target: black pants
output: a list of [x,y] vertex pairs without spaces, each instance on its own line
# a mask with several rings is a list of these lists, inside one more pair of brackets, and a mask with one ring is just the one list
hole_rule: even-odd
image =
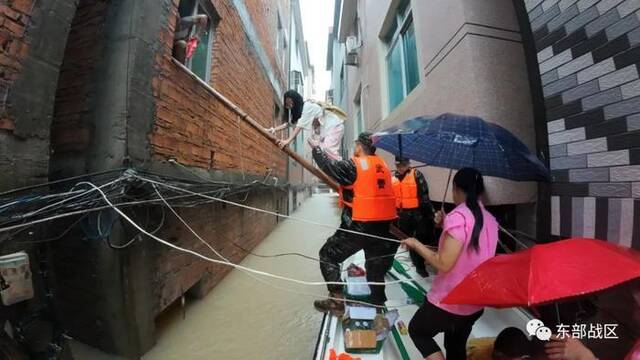
[[[399,218],[397,223],[400,230],[407,235],[415,238],[425,245],[433,246],[434,227],[432,218],[424,218],[420,208],[414,209],[398,210]],[[416,252],[410,249],[410,256],[413,264],[416,268],[417,273],[422,275],[422,274],[426,273],[425,260]]]
[[444,342],[447,360],[466,360],[466,343],[474,324],[482,314],[483,310],[467,316],[456,315],[443,310],[426,300],[424,304],[415,314],[409,324],[409,333],[412,340],[424,358],[441,350],[433,338],[438,334],[444,332]]
[[[368,282],[384,282],[386,272],[391,268],[399,243],[359,235],[338,230],[329,238],[320,250],[319,255],[321,261],[320,266],[325,281],[332,282],[341,281],[341,263],[349,257],[360,250],[364,250],[365,256],[365,266]],[[340,227],[379,236],[390,237],[389,230],[390,221],[364,223],[345,221],[343,216],[343,221]],[[371,292],[371,302],[378,305],[383,305],[386,300],[385,289],[384,285],[370,286]],[[333,292],[340,292],[344,288],[339,285],[328,285],[328,291]]]

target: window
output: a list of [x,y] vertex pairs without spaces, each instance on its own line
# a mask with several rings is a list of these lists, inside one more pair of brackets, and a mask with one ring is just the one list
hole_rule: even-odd
[[295,70],[294,69],[291,73],[290,86],[291,89],[295,89],[298,93],[303,94],[304,92],[304,82],[302,74],[302,72]]
[[356,100],[354,103],[355,107],[355,118],[354,129],[354,139],[357,139],[358,135],[364,131],[365,130],[364,121],[362,114],[361,99],[361,93],[360,95]]
[[365,131],[364,120],[362,114],[362,110],[360,106],[361,105],[358,105],[356,115],[356,138],[361,133]]
[[281,120],[282,121],[281,117],[281,113],[280,106],[279,107],[278,103],[274,103],[274,118],[273,125],[274,127],[280,124]]
[[278,13],[277,18],[277,30],[276,49],[276,53],[280,62],[280,66],[283,68],[285,67],[287,43],[286,37],[286,33],[283,26],[280,15]]
[[418,66],[416,44],[415,32],[411,10],[409,6],[409,1],[405,0],[399,6],[396,11],[395,18],[390,30],[385,39],[388,46],[388,51],[386,56],[389,105],[390,110],[392,110],[401,103],[406,96],[418,85],[420,80]]
[[[206,82],[210,81],[210,73],[212,54],[212,48],[214,31],[214,25],[218,19],[217,15],[213,9],[209,11],[203,0],[181,0],[179,7],[179,19],[191,16],[204,15],[208,16],[207,26],[200,34],[198,44],[192,56],[185,60],[184,64],[188,68],[196,75]],[[192,36],[195,30],[191,29],[189,36]]]
[[334,90],[332,89],[328,89],[325,94],[325,98],[326,102],[330,104],[334,104]]
[[339,102],[342,103],[342,99],[344,95],[345,87],[345,80],[344,71],[345,67],[344,63],[341,67],[340,72],[339,92]]

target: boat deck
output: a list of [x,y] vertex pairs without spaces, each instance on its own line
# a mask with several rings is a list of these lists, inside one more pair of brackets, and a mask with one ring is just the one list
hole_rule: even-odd
[[[512,326],[526,331],[525,326],[530,318],[528,314],[519,309],[500,309],[486,308],[481,318],[475,323],[470,338],[495,337],[503,328]],[[402,335],[396,330],[397,338],[390,334],[379,354],[354,354],[354,356],[366,360],[423,359],[408,335]],[[342,326],[338,317],[326,315],[322,325],[314,359],[319,360],[329,359],[329,349],[334,349],[339,354],[345,352]],[[407,327],[411,319],[419,306],[414,304],[407,304],[409,297],[399,283],[386,286],[386,292],[388,300],[386,304],[389,310],[397,309],[401,319]],[[423,278],[418,275],[411,266],[411,261],[400,256],[397,260],[406,270],[405,274],[400,273],[393,269],[388,274],[387,281],[411,278],[421,287],[427,291],[430,289],[433,277]],[[350,263],[363,264],[364,256],[363,252],[359,252],[342,264],[347,267]],[[444,334],[439,334],[436,338],[436,342],[444,351]]]

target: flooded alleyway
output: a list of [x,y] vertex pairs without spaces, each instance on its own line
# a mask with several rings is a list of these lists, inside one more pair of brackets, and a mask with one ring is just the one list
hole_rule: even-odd
[[[158,320],[158,344],[142,358],[146,360],[197,359],[237,359],[280,358],[301,359],[311,358],[322,316],[311,307],[312,297],[276,289],[272,285],[298,292],[325,294],[324,287],[298,286],[294,284],[262,278],[260,282],[237,269],[229,274],[205,299],[188,301],[184,320],[182,310],[178,305]],[[287,220],[282,223],[253,251],[257,254],[273,254],[287,252],[298,252],[315,257],[324,240],[332,233],[331,229],[313,226],[297,221]],[[314,281],[322,281],[321,275],[316,262],[296,256],[272,258],[261,258],[250,255],[241,263],[245,266],[285,276]],[[315,195],[302,205],[294,215],[302,218],[337,224],[339,215],[334,198],[327,195]]]

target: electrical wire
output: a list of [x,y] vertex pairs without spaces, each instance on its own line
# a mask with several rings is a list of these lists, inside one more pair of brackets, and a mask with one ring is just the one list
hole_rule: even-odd
[[[126,248],[133,244],[135,241],[139,239],[140,234],[138,233],[123,245],[116,245],[112,243],[109,236],[104,237],[105,240],[108,246],[112,248],[112,249],[121,250]],[[157,233],[164,225],[166,214],[164,207],[161,207],[162,213],[161,219],[157,227],[149,233],[153,234]],[[148,207],[147,210],[147,222],[150,222],[150,217]],[[99,213],[98,217],[99,215],[103,213]]]
[[[246,253],[259,258],[275,258],[289,256],[296,256],[320,263],[324,263],[332,266],[336,266],[336,264],[324,261],[318,258],[295,252],[280,253],[271,255],[258,254],[251,251],[231,240],[229,242]],[[157,188],[156,184],[152,184],[155,191],[158,196],[175,216],[204,244],[212,250],[212,252],[224,260],[228,260],[214,249],[211,245],[197,234],[177,213],[164,198]],[[402,253],[406,253],[409,251],[405,250],[400,253],[395,253],[368,258],[365,261],[369,261],[381,258],[394,257]]]
[[[53,204],[48,205],[41,208],[35,211],[26,214],[21,217],[26,218],[34,216],[34,215],[43,211],[46,209],[57,206],[64,203],[68,202],[68,201],[85,195],[91,193],[95,191],[93,188],[89,190],[85,191],[62,200]],[[101,188],[112,185],[122,180],[122,178],[118,178],[114,180],[100,186],[98,187]],[[77,183],[80,184],[82,183]]]
[[138,179],[152,183],[178,191],[189,193],[193,195],[201,196],[212,200],[235,206],[258,212],[264,213],[279,217],[312,224],[318,226],[363,236],[387,241],[397,243],[401,243],[401,241],[399,240],[381,236],[374,235],[343,228],[337,228],[333,225],[321,223],[288,215],[285,215],[277,212],[271,211],[236,203],[231,201],[206,195],[199,194],[189,190],[152,180],[138,175],[133,175]]
[[83,215],[85,216],[82,216],[71,224],[68,228],[59,235],[50,238],[39,240],[35,240],[19,241],[16,243],[23,244],[35,244],[51,242],[58,240],[62,238],[72,230],[78,223],[84,219],[87,215]]
[[[35,220],[28,222],[6,227],[0,227],[0,233],[27,227],[45,222],[47,222],[71,216],[79,215],[91,212],[99,211],[110,208],[112,207],[108,205],[96,206],[98,207],[84,209],[50,216],[45,218]],[[150,199],[146,200],[132,201],[117,203],[116,206],[125,207],[160,202],[160,199]],[[185,195],[177,195],[172,197],[168,197],[169,200],[189,198],[198,196],[200,195],[187,194]],[[212,191],[205,192],[202,194],[216,193],[217,189]],[[215,202],[214,200],[209,200],[201,203],[208,203]]]
[[[121,210],[111,202],[105,193],[97,186],[89,182],[82,182],[79,184],[85,184],[92,187],[101,194],[105,202],[110,205],[112,209],[116,211],[123,218],[142,233],[162,244],[179,251],[190,254],[207,261],[218,264],[231,266],[235,268],[247,271],[255,274],[299,284],[311,286],[340,285],[343,286],[348,284],[345,282],[330,282],[306,281],[282,276],[250,268],[244,266],[210,258],[195,251],[183,248],[167,241],[145,230],[141,227]],[[396,280],[398,281],[384,282],[363,282],[363,284],[378,286],[396,284],[410,282],[410,280]]]
[[[233,205],[244,208],[281,217],[309,223],[339,231],[342,231],[368,237],[376,238],[399,243],[399,240],[369,234],[347,229],[337,228],[332,225],[324,224],[283,214],[236,203],[231,201],[215,197],[174,186],[136,175],[126,175],[123,177],[135,177],[143,181],[171,188],[172,189],[188,193],[193,196],[203,197],[211,200]],[[3,232],[37,223],[51,220],[66,216],[70,216],[70,213],[53,216],[48,218],[47,218],[34,221],[29,223],[12,226],[4,228],[0,228],[0,232]],[[101,188],[123,179],[124,178],[119,178],[111,182],[100,186]],[[395,254],[390,254],[377,257],[376,258],[395,256]],[[75,213],[86,213],[88,210],[83,210]],[[102,209],[110,207],[105,205]],[[128,244],[133,243],[133,239]],[[113,246],[118,248],[118,245]]]
[[[153,185],[154,189],[158,195],[169,209],[184,226],[199,240],[206,246],[216,255],[229,264],[234,264],[214,248],[191,227],[166,201],[162,196],[154,183]],[[323,298],[327,298],[338,301],[344,301],[344,299],[330,296],[326,297],[311,293],[303,292],[279,286],[266,281],[245,270],[239,269],[248,276],[261,283],[275,289],[287,292],[319,299]],[[379,308],[387,308],[387,306],[383,306],[359,300],[349,300],[349,303],[357,303],[363,305]],[[407,306],[412,304],[405,304],[401,305],[389,306],[390,307],[394,307]]]
[[40,184],[16,188],[0,193],[0,197],[18,192],[40,188],[58,184],[73,181],[80,179],[114,173],[115,172],[122,172],[128,169],[125,168],[114,169],[75,176],[61,179]]
[[[300,218],[294,216],[282,214],[277,212],[271,211],[233,202],[225,199],[213,197],[208,195],[204,195],[193,192],[187,189],[184,189],[135,175],[133,175],[141,180],[154,184],[160,185],[171,189],[207,198],[212,200],[258,212],[260,212],[279,217],[307,223],[318,226],[332,229],[337,231],[341,231],[358,235],[392,242],[401,243],[401,240],[380,236],[343,228],[337,228],[333,225],[321,223],[306,219]],[[431,246],[426,247],[435,248]]]

